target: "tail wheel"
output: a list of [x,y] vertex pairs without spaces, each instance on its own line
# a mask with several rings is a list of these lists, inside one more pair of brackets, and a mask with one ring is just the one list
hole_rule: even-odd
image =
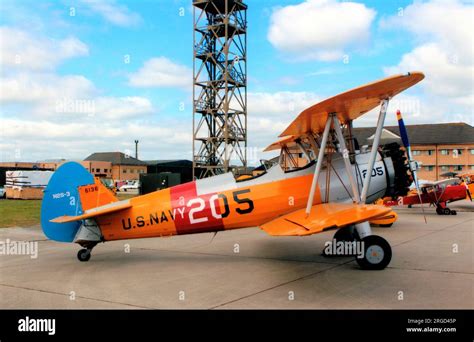
[[84,249],[79,250],[77,256],[79,261],[84,262],[86,262],[90,260],[91,254],[91,250],[89,249],[84,248]]
[[361,259],[356,255],[356,260],[360,267],[365,270],[381,270],[385,268],[390,262],[392,257],[392,250],[389,243],[383,238],[379,236],[375,235],[371,235],[362,239],[362,242],[364,242],[364,255]]

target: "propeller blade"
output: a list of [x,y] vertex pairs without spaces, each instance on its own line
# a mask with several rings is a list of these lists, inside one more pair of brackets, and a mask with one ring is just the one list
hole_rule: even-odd
[[397,117],[399,128],[400,134],[404,147],[406,148],[409,166],[411,172],[413,176],[413,178],[421,206],[425,223],[427,223],[427,221],[424,209],[419,185],[417,177],[417,168],[416,164],[412,158],[411,148],[409,140],[407,131],[401,114],[400,110],[397,110]]

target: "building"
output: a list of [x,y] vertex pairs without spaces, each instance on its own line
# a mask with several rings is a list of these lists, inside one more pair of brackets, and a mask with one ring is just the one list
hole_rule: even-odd
[[168,172],[171,173],[176,173],[180,175],[180,182],[183,183],[189,182],[193,180],[193,162],[188,160],[149,160],[144,162],[147,164],[147,173],[150,174],[157,173],[155,174]]
[[[97,153],[93,153],[84,160],[86,162],[103,162],[109,164],[100,164],[103,165],[111,165],[107,167],[107,172],[110,176],[107,178],[112,178],[114,181],[139,180],[139,175],[143,173],[147,173],[147,164],[144,162],[121,152],[99,152]],[[97,169],[98,166],[102,172],[104,167],[97,164],[94,164]],[[96,172],[96,169],[92,169],[92,173]]]
[[[85,167],[88,171],[96,177],[103,178],[112,178],[112,166],[111,162],[103,161],[76,161]],[[58,160],[56,161],[46,161],[37,163],[43,168],[46,169],[56,170],[60,165],[68,161],[66,160]]]
[[[31,170],[46,171],[55,171],[59,166],[68,161],[69,160],[61,159],[59,160],[52,160],[36,162],[4,162],[0,163],[0,185],[5,184],[5,172],[8,171]],[[97,161],[76,161],[81,164],[92,174],[97,177],[110,178],[112,177],[112,166],[111,162]]]
[[[406,126],[414,159],[421,164],[421,168],[418,172],[418,178],[425,180],[438,180],[443,178],[443,174],[449,172],[460,173],[474,171],[474,128],[468,124],[464,123],[443,123],[441,124],[433,124],[411,125]],[[375,127],[361,127],[352,129],[354,134],[361,146],[371,144],[371,137],[375,132]],[[401,142],[399,130],[398,126],[388,126],[384,128],[385,141],[382,139],[382,143],[392,140]]]

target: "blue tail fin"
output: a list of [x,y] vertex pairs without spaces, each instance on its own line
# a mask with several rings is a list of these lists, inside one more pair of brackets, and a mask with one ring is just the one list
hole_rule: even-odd
[[52,176],[44,192],[41,210],[41,223],[44,234],[50,239],[63,242],[72,242],[82,222],[58,223],[49,222],[50,220],[63,215],[81,215],[83,211],[80,199],[78,187],[90,184],[94,184],[94,177],[81,164],[74,162],[67,162],[59,167]]

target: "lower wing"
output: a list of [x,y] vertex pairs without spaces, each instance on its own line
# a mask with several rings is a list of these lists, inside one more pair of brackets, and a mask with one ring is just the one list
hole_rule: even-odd
[[321,232],[328,229],[341,227],[363,222],[386,214],[392,210],[384,206],[360,204],[328,203],[314,205],[308,217],[304,208],[279,217],[260,226],[261,229],[274,236],[299,236],[310,235]]

